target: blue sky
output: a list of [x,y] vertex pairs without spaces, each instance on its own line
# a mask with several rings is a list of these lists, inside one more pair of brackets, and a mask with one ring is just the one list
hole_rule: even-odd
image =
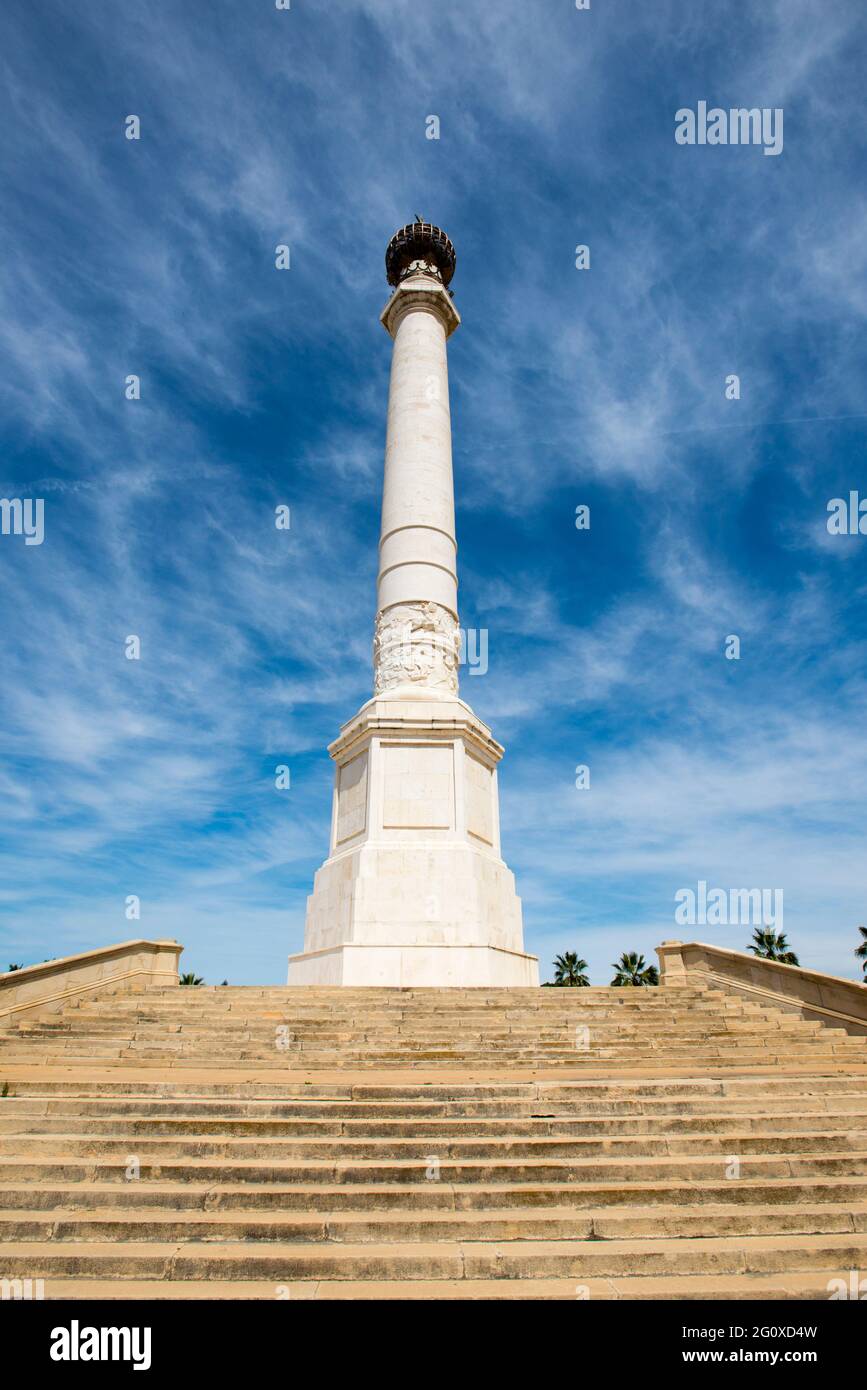
[[[454,292],[464,323],[450,344],[462,624],[489,631],[489,671],[462,679],[462,693],[508,749],[500,774],[503,847],[523,898],[526,943],[546,968],[556,952],[575,948],[603,984],[617,955],[685,935],[743,948],[749,927],[675,927],[675,892],[692,885],[783,888],[786,932],[804,964],[857,979],[856,924],[867,921],[867,536],[829,536],[827,501],[867,487],[866,10],[861,0],[596,1],[583,13],[568,0],[297,0],[283,13],[269,0],[152,0],[146,5],[5,0],[0,17],[3,254],[0,258],[0,496],[45,498],[45,543],[0,536],[4,655],[0,668],[0,961],[34,961],[140,935],[176,937],[208,982],[283,982],[286,954],[301,947],[305,898],[327,849],[331,775],[326,745],[369,693],[389,341],[377,319],[387,295],[382,254],[393,231],[417,212],[442,224],[458,247]],[[675,144],[675,111],[698,104],[784,108],[784,151]],[[291,531],[274,529],[276,505],[292,507]],[[591,269],[575,270],[576,244],[591,246]],[[278,243],[291,246],[291,270],[274,269]],[[141,401],[124,399],[129,373],[141,376]],[[141,636],[142,660],[125,659],[127,635]],[[291,767],[291,790],[274,789],[278,763]],[[141,140],[123,138],[128,114],[141,117]],[[141,897],[141,922],[124,918],[129,894]],[[727,374],[740,375],[741,400],[725,399]],[[590,765],[590,790],[575,789],[576,764]],[[590,531],[573,526],[579,503],[591,506]],[[741,637],[741,660],[723,656],[730,633]],[[425,138],[428,115],[440,116],[440,140]]]

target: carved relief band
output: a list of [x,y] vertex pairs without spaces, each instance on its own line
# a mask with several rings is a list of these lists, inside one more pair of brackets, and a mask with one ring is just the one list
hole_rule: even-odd
[[457,621],[448,610],[432,602],[415,604],[398,604],[377,614],[374,644],[374,687],[376,695],[406,683],[418,684],[456,694],[458,690],[458,670],[460,650],[460,634]]

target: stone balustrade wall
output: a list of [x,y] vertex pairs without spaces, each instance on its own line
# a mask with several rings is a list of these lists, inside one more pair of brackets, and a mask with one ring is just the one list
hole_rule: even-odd
[[178,985],[178,959],[183,947],[173,940],[132,940],[77,955],[61,958],[0,975],[0,1029],[31,1015],[55,1013],[77,997],[141,991],[152,987]]
[[801,1017],[818,1020],[830,1026],[842,1027],[852,1034],[867,1034],[867,985],[797,966],[784,965],[749,954],[697,942],[665,941],[657,948],[660,964],[660,983],[666,987],[693,986],[700,981],[711,987],[731,990],[756,1002],[798,1013]]

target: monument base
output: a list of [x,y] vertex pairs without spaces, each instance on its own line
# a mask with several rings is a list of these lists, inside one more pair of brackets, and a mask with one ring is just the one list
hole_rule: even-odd
[[537,957],[488,946],[372,946],[347,944],[335,948],[289,956],[288,985],[293,986],[334,986],[447,987],[537,987],[539,983]]
[[303,953],[290,957],[289,985],[538,986],[538,960],[524,952],[521,906],[512,874],[500,856],[496,767],[503,750],[466,703],[454,696],[417,688],[368,701],[329,749],[336,767],[330,856],[317,872],[307,907]]

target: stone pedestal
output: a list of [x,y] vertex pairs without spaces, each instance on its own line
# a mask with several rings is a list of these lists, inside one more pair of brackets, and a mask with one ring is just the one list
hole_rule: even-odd
[[537,986],[537,960],[523,951],[521,906],[512,875],[500,857],[497,772],[503,749],[457,693],[460,645],[446,341],[461,321],[447,288],[455,260],[452,245],[440,230],[418,223],[396,234],[386,259],[394,291],[380,319],[394,341],[389,397],[374,657],[374,696],[345,727],[329,751],[336,764],[330,855],[316,875],[306,919],[304,953],[289,958],[289,984]]
[[336,763],[330,856],[317,873],[308,906],[304,954],[289,958],[289,984],[456,985],[537,985],[537,960],[523,952],[521,908],[512,874],[500,857],[496,767],[503,750],[463,700],[407,692],[403,698],[373,698],[344,729],[329,750]]

